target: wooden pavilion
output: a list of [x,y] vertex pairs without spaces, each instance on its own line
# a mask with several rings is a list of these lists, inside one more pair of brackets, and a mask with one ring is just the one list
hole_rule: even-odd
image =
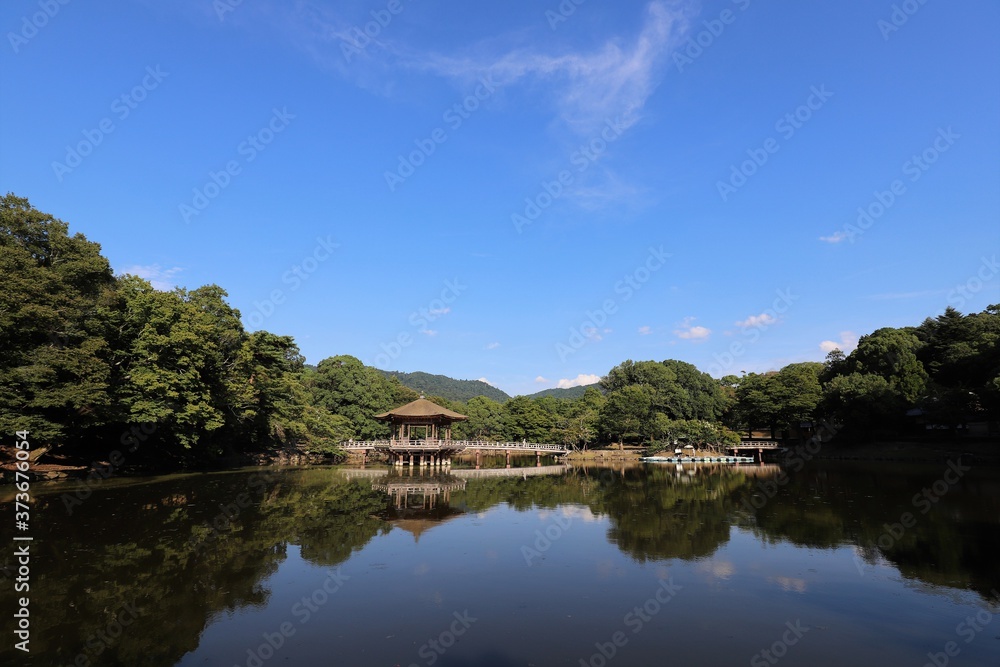
[[451,456],[465,447],[464,443],[453,442],[451,438],[451,424],[456,421],[465,421],[468,417],[426,400],[422,397],[398,408],[374,416],[378,419],[391,422],[393,433],[387,447],[391,459],[395,465],[404,465],[407,456],[411,465],[447,466],[451,465]]

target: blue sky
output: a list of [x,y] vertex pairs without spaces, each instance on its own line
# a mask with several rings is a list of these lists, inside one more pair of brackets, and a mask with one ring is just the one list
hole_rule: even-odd
[[1,184],[100,243],[117,271],[141,274],[161,286],[222,285],[249,328],[293,335],[310,362],[346,353],[383,368],[483,378],[512,394],[594,380],[624,359],[684,359],[717,376],[812,360],[879,327],[914,325],[952,305],[967,313],[1000,301],[1000,41],[1000,5],[982,1],[764,3],[758,0],[696,2],[454,2],[198,0],[91,3],[40,0],[2,4],[2,70],[7,99],[0,118]]

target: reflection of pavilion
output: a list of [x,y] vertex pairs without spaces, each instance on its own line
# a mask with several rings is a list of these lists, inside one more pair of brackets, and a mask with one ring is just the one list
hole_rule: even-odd
[[424,532],[443,522],[463,514],[461,510],[453,509],[450,505],[452,491],[465,490],[467,481],[446,473],[436,474],[421,474],[432,472],[427,469],[420,469],[415,476],[412,468],[408,473],[394,473],[380,476],[372,481],[372,489],[386,493],[392,497],[393,505],[389,512],[388,520],[395,526],[412,534],[416,542]]
[[466,489],[466,480],[447,474],[423,476],[397,475],[386,475],[377,479],[372,482],[372,489],[384,492],[393,497],[395,510],[434,510],[436,505],[440,504],[446,507],[450,501],[451,491]]

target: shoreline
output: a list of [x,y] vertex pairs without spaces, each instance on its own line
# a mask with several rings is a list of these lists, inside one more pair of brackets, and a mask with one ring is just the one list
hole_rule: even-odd
[[[334,456],[285,451],[267,454],[260,454],[224,459],[198,466],[158,465],[119,467],[102,458],[89,461],[59,461],[60,457],[45,457],[55,462],[32,462],[31,471],[39,481],[80,480],[97,475],[103,478],[116,477],[140,477],[189,472],[214,472],[250,467],[274,467],[354,464],[360,462],[360,455]],[[936,463],[960,458],[981,465],[1000,466],[1000,442],[984,439],[975,441],[933,442],[918,440],[898,440],[860,444],[827,442],[807,460],[912,463]],[[620,449],[615,447],[572,451],[560,459],[567,464],[638,463],[644,455],[645,448],[631,447]],[[13,461],[12,457],[0,464],[0,484],[13,483]],[[719,456],[717,451],[696,449],[692,452],[687,450],[683,455],[696,457]],[[782,463],[783,456],[765,457],[765,462]],[[784,445],[792,454],[804,443]],[[369,463],[378,464],[382,462],[369,459]]]

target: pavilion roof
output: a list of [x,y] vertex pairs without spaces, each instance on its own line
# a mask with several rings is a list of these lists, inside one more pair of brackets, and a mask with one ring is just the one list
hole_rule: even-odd
[[375,418],[386,420],[394,418],[429,418],[438,417],[453,421],[460,421],[468,419],[468,417],[438,405],[422,397],[407,404],[389,411],[376,415]]

